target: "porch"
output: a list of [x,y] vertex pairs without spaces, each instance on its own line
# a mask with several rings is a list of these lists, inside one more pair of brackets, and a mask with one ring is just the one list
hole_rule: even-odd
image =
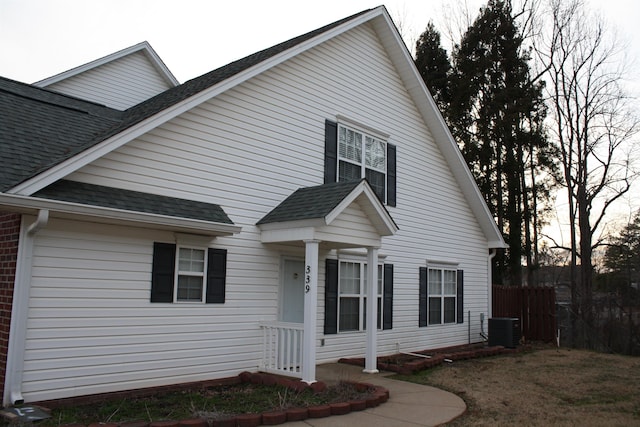
[[[279,322],[262,323],[263,337],[263,357],[261,370],[297,377],[310,384],[316,381],[316,338],[319,292],[319,261],[321,252],[328,253],[333,249],[366,248],[366,265],[378,265],[378,249],[382,246],[381,237],[395,234],[399,229],[366,180],[354,182],[332,183],[297,190],[258,222],[262,243],[286,243],[290,245],[302,245],[304,249],[304,259],[301,284],[303,295],[303,323],[298,325]],[[377,298],[367,298],[366,312],[372,314],[366,328],[365,372],[377,373]],[[367,268],[367,295],[377,295],[378,268]]]

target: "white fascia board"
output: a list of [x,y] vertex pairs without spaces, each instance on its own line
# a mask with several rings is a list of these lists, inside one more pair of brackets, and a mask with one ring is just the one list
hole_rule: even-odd
[[285,229],[308,228],[319,227],[327,225],[324,218],[314,218],[312,219],[276,222],[261,224],[257,225],[259,229],[265,231],[280,230]]
[[394,25],[389,15],[384,11],[381,18],[374,21],[374,27],[378,33],[383,44],[422,116],[433,135],[436,143],[442,152],[468,203],[487,239],[490,248],[503,248],[507,247],[500,232],[455,140],[451,134],[448,127],[417,69],[411,55]]
[[145,45],[144,53],[148,58],[151,62],[154,67],[169,85],[173,87],[178,86],[180,83],[169,69],[164,62],[147,41],[140,43]]
[[239,233],[242,227],[231,224],[213,222],[155,214],[144,213],[118,209],[94,206],[25,196],[0,193],[0,210],[6,210],[12,212],[34,214],[43,209],[49,210],[51,217],[65,218],[70,217],[82,217],[91,218],[95,221],[103,223],[129,225],[145,228],[163,229],[188,232],[195,234],[217,236],[227,236]]
[[51,184],[136,138],[210,99],[280,64],[285,61],[370,20],[382,15],[385,8],[381,6],[373,10],[282,52],[188,98],[154,115],[110,138],[20,184],[10,189],[6,193],[15,194],[30,195]]
[[137,44],[92,61],[55,75],[33,83],[34,86],[43,88],[82,73],[119,59],[136,52],[143,51],[154,67],[162,76],[166,82],[173,86],[180,84],[146,40]]

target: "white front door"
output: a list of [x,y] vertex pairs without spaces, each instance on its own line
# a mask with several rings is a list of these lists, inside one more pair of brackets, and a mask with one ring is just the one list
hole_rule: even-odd
[[283,272],[281,307],[281,320],[285,322],[300,323],[304,323],[304,262],[296,260],[284,259]]

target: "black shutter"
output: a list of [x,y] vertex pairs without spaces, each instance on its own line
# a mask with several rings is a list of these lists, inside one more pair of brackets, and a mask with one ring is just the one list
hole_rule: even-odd
[[387,205],[394,207],[396,206],[396,146],[391,144],[387,144]]
[[457,270],[457,323],[464,323],[464,286],[463,281],[464,277],[463,270]]
[[227,250],[223,249],[208,248],[208,255],[207,280],[207,286],[206,303],[225,303],[226,272]]
[[383,330],[392,329],[393,319],[393,264],[384,264],[383,283]]
[[419,327],[427,326],[427,267],[420,267],[419,270]]
[[337,123],[327,120],[325,122],[325,145],[324,184],[338,181],[337,180]]
[[324,330],[324,334],[337,334],[338,291],[338,260],[332,259],[326,259],[325,284],[325,309]]
[[169,303],[173,302],[175,267],[176,245],[172,244],[154,242],[153,253],[152,272],[151,296],[150,300],[152,303],[159,302]]

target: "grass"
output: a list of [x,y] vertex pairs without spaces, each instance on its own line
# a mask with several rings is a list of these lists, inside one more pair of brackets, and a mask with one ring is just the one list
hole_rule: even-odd
[[451,426],[563,425],[596,426],[621,426],[640,425],[640,358],[598,353],[589,351],[540,347],[530,352],[456,362],[407,376],[397,376],[393,378],[434,386],[453,392],[463,398],[469,409],[464,416],[453,422]]
[[38,423],[38,425],[47,427],[75,423],[87,425],[97,422],[104,423],[114,423],[143,420],[148,422],[166,420],[179,420],[195,418],[204,418],[210,420],[227,418],[234,415],[275,411],[295,407],[305,407],[364,398],[368,396],[368,392],[358,392],[352,384],[340,383],[317,394],[309,390],[298,392],[280,385],[259,385],[246,383],[228,386],[218,386],[199,389],[177,391],[145,397],[100,401],[93,404],[59,408],[52,411],[51,418]]

